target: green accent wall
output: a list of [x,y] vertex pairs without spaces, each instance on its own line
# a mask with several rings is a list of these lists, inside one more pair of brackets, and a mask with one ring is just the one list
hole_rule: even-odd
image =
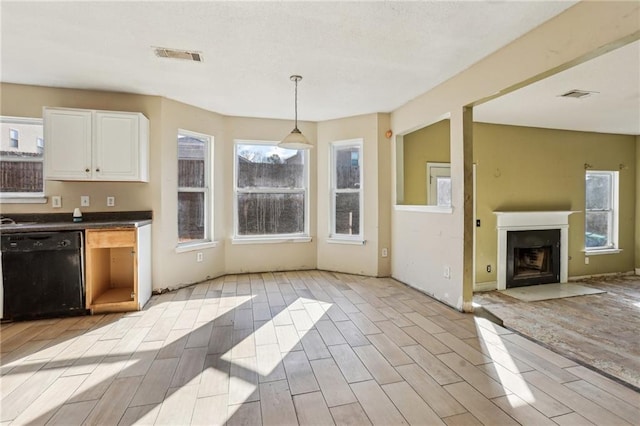
[[[477,217],[482,223],[476,230],[476,283],[496,281],[497,236],[495,211],[564,210],[580,211],[570,216],[569,240],[569,276],[578,276],[631,271],[640,264],[640,231],[636,231],[636,223],[640,218],[640,201],[636,195],[636,188],[640,188],[640,179],[636,177],[636,170],[640,168],[640,138],[633,136],[557,130],[481,123],[474,123],[474,159],[477,175]],[[593,170],[620,170],[619,233],[619,245],[621,253],[589,257],[589,264],[585,265],[584,241],[585,163],[591,165]],[[426,204],[426,161],[448,162],[449,133],[447,120],[404,136],[405,204]],[[486,271],[487,265],[491,265],[491,272]]]
[[405,183],[404,192],[404,200],[403,204],[414,205],[427,205],[426,162],[433,162],[450,163],[450,120],[446,119],[408,134],[404,136],[404,179]]

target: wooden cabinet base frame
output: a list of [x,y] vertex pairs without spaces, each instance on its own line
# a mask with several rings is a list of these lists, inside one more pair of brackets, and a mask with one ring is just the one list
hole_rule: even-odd
[[94,313],[133,311],[141,309],[151,296],[150,263],[150,224],[139,228],[123,229],[90,229],[86,231],[86,307]]

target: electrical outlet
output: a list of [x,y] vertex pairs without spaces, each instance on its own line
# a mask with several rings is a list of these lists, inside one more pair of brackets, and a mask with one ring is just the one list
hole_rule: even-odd
[[382,248],[381,252],[381,256],[384,257],[388,257],[388,249],[386,248]]
[[443,274],[444,278],[449,279],[451,278],[451,271],[450,266],[444,266],[444,269]]
[[486,270],[489,274],[492,270],[492,269],[491,265],[487,265],[486,268]]
[[202,262],[203,260],[203,253],[201,252],[197,252],[196,255],[196,261],[198,262]]
[[89,207],[90,205],[90,197],[88,196],[81,196],[80,199],[80,205],[83,207]]
[[589,263],[589,257],[585,257],[585,264],[588,265]]
[[62,206],[61,196],[53,196],[51,197],[52,203],[52,208],[61,208]]
[[113,196],[108,196],[106,201],[107,207],[114,207],[115,205],[115,197]]

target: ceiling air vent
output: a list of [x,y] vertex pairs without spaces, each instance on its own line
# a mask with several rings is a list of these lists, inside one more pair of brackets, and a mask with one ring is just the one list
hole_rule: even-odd
[[190,51],[157,47],[153,47],[154,52],[156,56],[164,58],[168,58],[186,60],[194,61],[198,62],[202,62],[202,57],[200,52],[194,51]]
[[570,98],[574,98],[578,99],[590,96],[594,94],[599,92],[590,91],[580,90],[574,89],[576,90],[571,90],[559,96],[561,97]]

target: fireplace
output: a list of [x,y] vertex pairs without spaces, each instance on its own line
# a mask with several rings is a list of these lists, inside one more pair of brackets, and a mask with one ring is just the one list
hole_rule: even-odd
[[503,290],[512,287],[546,283],[566,283],[568,279],[568,240],[569,216],[574,211],[529,211],[515,212],[495,211],[497,218],[498,239],[497,244],[497,290]]
[[560,244],[561,234],[560,229],[545,230],[507,231],[506,288],[510,288],[531,285],[553,283],[560,282]]

